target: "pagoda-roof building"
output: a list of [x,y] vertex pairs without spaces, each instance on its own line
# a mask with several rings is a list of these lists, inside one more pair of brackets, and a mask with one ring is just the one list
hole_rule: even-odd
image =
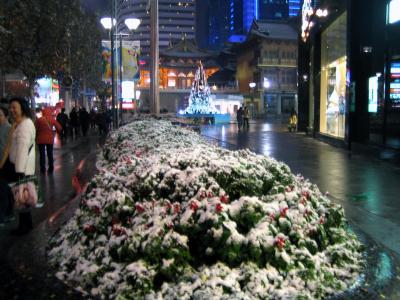
[[[219,66],[216,61],[217,53],[202,49],[199,48],[194,41],[194,40],[183,38],[174,43],[171,40],[169,48],[160,51],[160,64],[159,69],[160,83],[160,87],[166,89],[190,89],[193,80],[195,72],[200,62],[203,64],[204,70],[207,78],[219,70]],[[142,70],[140,86],[147,86],[149,75],[148,71]]]

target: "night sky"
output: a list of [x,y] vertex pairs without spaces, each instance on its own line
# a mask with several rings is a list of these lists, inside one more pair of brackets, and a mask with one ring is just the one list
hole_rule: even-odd
[[81,2],[85,9],[87,9],[87,11],[96,13],[100,15],[101,14],[107,15],[106,14],[110,15],[111,13],[109,7],[109,3],[112,1],[110,0],[81,0]]

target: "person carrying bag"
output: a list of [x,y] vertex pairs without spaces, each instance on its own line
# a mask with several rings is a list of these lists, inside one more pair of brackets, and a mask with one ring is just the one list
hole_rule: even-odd
[[[17,235],[27,234],[33,228],[32,217],[30,208],[34,207],[32,198],[34,193],[31,189],[36,189],[36,204],[39,199],[39,195],[37,191],[37,186],[34,179],[35,169],[35,142],[36,130],[31,118],[33,117],[27,101],[22,98],[12,98],[10,101],[10,112],[14,120],[8,156],[10,167],[9,181],[13,182],[9,184],[13,195],[15,208],[19,209],[19,223],[17,228],[10,233]],[[32,184],[25,185],[28,182],[32,182]]]

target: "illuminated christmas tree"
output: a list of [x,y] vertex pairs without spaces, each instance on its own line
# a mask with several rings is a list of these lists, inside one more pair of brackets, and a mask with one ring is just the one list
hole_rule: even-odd
[[213,102],[211,98],[210,89],[208,85],[206,76],[201,61],[196,72],[191,91],[189,99],[189,106],[185,109],[184,114],[218,114],[220,113],[215,107]]

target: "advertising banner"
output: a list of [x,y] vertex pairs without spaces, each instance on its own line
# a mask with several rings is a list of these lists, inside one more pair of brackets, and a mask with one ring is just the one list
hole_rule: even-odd
[[140,77],[138,59],[140,52],[140,41],[122,41],[122,80],[133,81],[137,81]]
[[111,68],[111,56],[112,58],[111,51],[111,42],[109,41],[102,41],[101,55],[102,57],[102,80],[107,82],[111,82],[112,75]]

